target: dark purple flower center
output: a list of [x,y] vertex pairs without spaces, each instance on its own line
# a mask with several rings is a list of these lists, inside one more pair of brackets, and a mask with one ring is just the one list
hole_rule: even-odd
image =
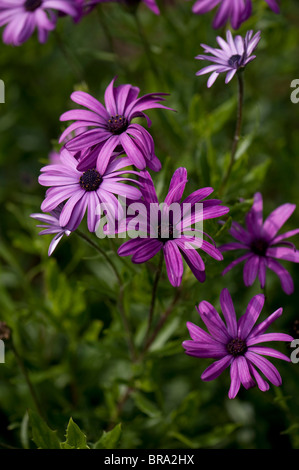
[[228,63],[231,67],[235,68],[238,68],[241,64],[242,57],[238,54],[234,54],[236,55],[231,56],[229,60],[228,59]]
[[122,115],[120,115],[116,114],[115,116],[111,116],[109,120],[108,121],[108,130],[114,134],[116,134],[116,135],[120,134],[127,129],[128,126],[128,122],[126,118]]
[[80,181],[79,181],[81,188],[87,191],[96,191],[99,187],[103,179],[99,172],[95,169],[88,169],[88,170],[84,172],[80,178]]
[[245,341],[239,338],[234,338],[228,343],[226,347],[229,354],[233,355],[235,357],[243,355],[247,350],[247,346]]
[[268,247],[268,243],[263,239],[255,239],[251,244],[251,251],[255,254],[261,256],[265,256]]
[[24,6],[26,11],[28,11],[32,12],[39,8],[41,6],[42,2],[42,0],[26,0]]

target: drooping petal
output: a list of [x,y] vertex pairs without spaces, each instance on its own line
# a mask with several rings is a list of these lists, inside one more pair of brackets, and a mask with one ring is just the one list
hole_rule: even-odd
[[275,272],[279,278],[281,283],[282,288],[286,294],[291,295],[294,291],[294,284],[291,276],[287,270],[278,262],[275,260],[271,258],[266,258],[266,261],[268,268]]
[[240,380],[243,386],[247,389],[251,388],[255,386],[255,383],[251,376],[247,361],[245,357],[244,356],[240,356],[235,359],[238,367],[238,372]]
[[232,357],[228,355],[226,355],[226,356],[217,361],[216,361],[205,369],[201,376],[201,379],[205,381],[209,381],[213,380],[219,376],[233,361]]
[[228,395],[229,399],[234,399],[239,391],[241,385],[241,381],[239,375],[238,367],[237,363],[234,359],[231,364],[230,371],[231,383]]
[[164,244],[163,249],[165,258],[168,277],[171,283],[174,287],[178,287],[181,283],[183,272],[183,263],[181,255],[179,250],[176,244],[169,241]]
[[257,367],[273,385],[280,386],[282,382],[281,376],[280,375],[277,369],[273,365],[270,361],[259,355],[255,353],[248,351],[245,353],[245,357]]

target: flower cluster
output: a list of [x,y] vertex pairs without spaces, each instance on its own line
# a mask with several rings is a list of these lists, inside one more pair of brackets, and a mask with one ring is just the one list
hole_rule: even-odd
[[[82,91],[73,92],[70,99],[79,107],[62,113],[59,121],[68,123],[60,137],[61,150],[50,154],[50,164],[42,168],[38,183],[48,188],[41,206],[42,213],[35,213],[30,216],[39,221],[40,235],[54,234],[47,255],[52,255],[60,240],[78,229],[86,215],[88,232],[98,234],[100,225],[106,235],[124,232],[131,237],[118,248],[118,256],[130,256],[134,264],[146,263],[160,253],[161,264],[164,260],[170,284],[176,288],[182,284],[185,262],[197,280],[202,283],[206,280],[207,264],[200,252],[217,261],[222,261],[224,251],[243,250],[244,254],[224,269],[223,274],[245,260],[243,275],[245,285],[250,287],[258,276],[261,288],[265,287],[267,267],[277,274],[285,293],[290,294],[295,290],[290,274],[276,259],[299,262],[299,253],[293,244],[285,240],[299,233],[299,228],[282,234],[277,233],[296,208],[294,204],[285,204],[277,208],[263,221],[263,202],[261,193],[255,193],[253,206],[246,216],[246,229],[234,221],[229,231],[236,241],[224,244],[217,248],[213,238],[203,230],[203,221],[224,217],[230,210],[218,199],[207,198],[215,191],[212,187],[199,188],[183,199],[187,181],[187,169],[181,166],[174,172],[164,201],[160,204],[153,180],[148,170],[159,172],[163,166],[155,152],[154,139],[148,130],[139,123],[145,120],[149,129],[152,122],[145,112],[152,109],[174,110],[164,105],[166,93],[151,93],[141,96],[139,88],[130,84],[115,85],[115,76],[104,91],[104,105],[90,94]],[[262,392],[269,389],[269,382],[277,386],[281,385],[280,373],[265,356],[291,361],[285,354],[259,344],[271,341],[291,342],[293,337],[282,333],[265,333],[268,328],[282,313],[282,307],[260,323],[256,324],[265,302],[265,296],[260,293],[251,299],[244,315],[238,320],[229,291],[224,288],[219,296],[224,321],[210,302],[200,301],[197,310],[209,333],[189,321],[187,325],[191,338],[182,343],[187,355],[217,360],[202,373],[202,380],[207,381],[217,378],[226,368],[230,367],[231,383],[228,398],[235,398],[242,384],[247,389],[257,385]],[[70,15],[76,21],[98,4],[115,0],[13,0],[12,5],[6,0],[0,0],[0,25],[6,25],[3,36],[4,42],[18,46],[28,39],[37,27],[40,42],[46,41],[48,32],[55,28],[57,17],[62,14]],[[235,36],[228,30],[225,39],[216,37],[220,49],[203,44],[204,53],[195,58],[213,63],[198,71],[197,75],[211,74],[206,84],[210,88],[221,73],[226,73],[226,84],[238,73],[239,85],[242,76],[241,72],[255,57],[253,53],[262,37],[260,32],[247,31],[245,37]],[[193,7],[194,13],[201,14],[219,6],[213,25],[216,29],[230,20],[235,30],[251,15],[252,0],[197,0]],[[158,16],[159,10],[155,0],[142,0]],[[118,0],[136,9],[141,0]],[[278,5],[275,0],[265,0],[274,11],[278,13]],[[235,135],[234,144],[239,140],[240,133]],[[233,166],[236,146],[230,162]],[[240,93],[238,105],[242,103],[243,95]]]

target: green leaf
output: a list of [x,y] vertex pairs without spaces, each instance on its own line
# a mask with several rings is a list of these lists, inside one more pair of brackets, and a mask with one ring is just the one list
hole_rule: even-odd
[[86,437],[79,427],[73,420],[74,419],[70,418],[67,428],[66,435],[66,441],[62,443],[61,444],[61,448],[64,449],[89,449],[88,445],[87,447]]
[[136,405],[139,409],[141,411],[151,418],[156,418],[160,416],[161,414],[160,410],[146,397],[141,393],[137,392],[133,394],[133,396]]
[[45,422],[37,413],[32,410],[29,410],[29,420],[32,430],[32,438],[35,443],[39,449],[60,449],[60,442],[56,434],[56,431],[51,430]]
[[122,432],[121,427],[121,423],[118,424],[118,425],[114,427],[111,431],[107,432],[104,431],[101,437],[94,445],[94,449],[116,449],[118,445],[121,435]]

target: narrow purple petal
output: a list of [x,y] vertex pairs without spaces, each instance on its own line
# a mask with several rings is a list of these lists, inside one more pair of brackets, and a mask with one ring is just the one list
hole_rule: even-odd
[[268,240],[272,240],[274,238],[278,231],[290,217],[294,211],[296,207],[294,204],[287,203],[282,205],[277,208],[272,212],[270,214],[265,221],[263,227],[263,234]]
[[261,371],[270,382],[276,386],[280,386],[282,382],[281,376],[280,375],[278,371],[273,365],[272,363],[263,357],[259,355],[249,351],[248,351],[244,354],[248,361],[252,362],[257,368],[261,370]]
[[267,258],[266,261],[268,268],[275,272],[279,278],[281,283],[282,288],[286,294],[291,295],[294,291],[294,284],[291,276],[287,270],[278,262],[275,260],[271,258]]
[[181,283],[183,272],[183,263],[181,255],[179,250],[176,244],[168,240],[164,245],[163,249],[165,258],[168,277],[171,283],[174,287],[178,287]]
[[215,379],[232,363],[233,359],[231,356],[227,355],[221,359],[217,361],[216,361],[205,369],[201,376],[201,379],[205,381],[210,381]]
[[228,333],[233,337],[237,337],[237,324],[236,315],[234,307],[231,296],[228,290],[226,288],[221,291],[220,298],[220,303],[221,307],[227,326]]
[[231,383],[228,395],[229,399],[234,399],[239,391],[241,384],[241,383],[238,370],[238,366],[236,360],[232,360],[234,361],[231,364],[230,371]]
[[265,296],[262,294],[258,294],[251,299],[247,307],[245,314],[239,319],[238,324],[238,337],[242,339],[246,339],[250,333],[254,326],[261,312],[265,302]]

